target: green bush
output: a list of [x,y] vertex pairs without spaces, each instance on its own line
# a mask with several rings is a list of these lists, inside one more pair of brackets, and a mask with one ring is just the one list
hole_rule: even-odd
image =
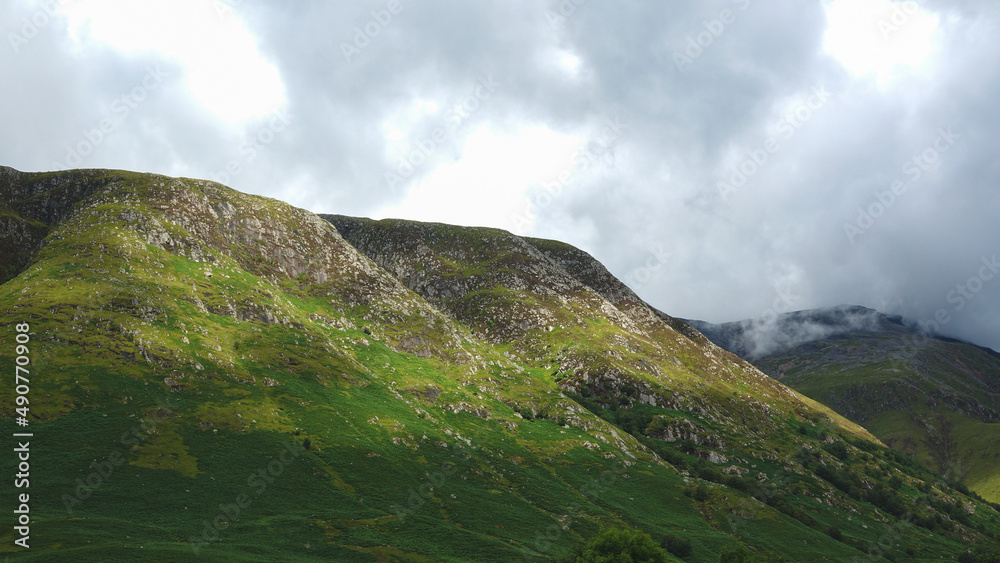
[[618,426],[627,432],[633,435],[642,435],[654,417],[650,414],[636,409],[628,408],[630,409],[618,409],[616,412],[616,421]]
[[719,483],[722,481],[722,474],[717,468],[705,466],[698,471],[698,477],[707,481]]
[[686,461],[685,456],[678,451],[671,445],[662,441],[644,437],[639,440],[663,459],[680,470],[686,469],[688,465]]
[[669,553],[682,558],[691,555],[692,551],[692,546],[691,542],[688,538],[672,534],[667,534],[661,541],[661,548],[666,549]]
[[734,542],[725,546],[720,553],[720,563],[756,563],[758,560],[746,547],[739,543]]
[[705,484],[701,483],[695,488],[693,495],[694,500],[701,501],[706,501],[709,497],[709,491]]
[[655,544],[651,537],[644,532],[637,530],[611,528],[602,530],[588,542],[580,556],[576,559],[576,563],[665,563],[667,559],[666,552]]
[[865,500],[876,506],[886,512],[898,517],[905,513],[906,507],[902,498],[898,493],[882,485],[875,485],[865,496]]
[[824,449],[842,461],[846,461],[849,457],[849,453],[845,444],[839,440],[830,444],[824,445]]
[[735,475],[730,475],[723,478],[722,483],[723,484],[731,488],[753,496],[759,493],[759,485],[755,480]]
[[675,442],[677,449],[683,452],[688,453],[692,453],[697,450],[697,446],[694,441],[684,438],[686,439],[681,439]]
[[961,554],[957,560],[961,563],[1000,563],[1000,554],[995,551],[986,551],[982,548],[978,548],[973,552],[966,552]]

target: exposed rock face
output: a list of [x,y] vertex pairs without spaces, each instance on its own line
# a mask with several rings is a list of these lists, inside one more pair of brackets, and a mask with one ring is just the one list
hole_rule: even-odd
[[[556,325],[567,321],[562,309],[578,308],[612,320],[614,324],[635,335],[649,337],[649,332],[671,328],[664,319],[588,254],[564,243],[520,237],[496,229],[451,227],[446,225],[405,221],[378,221],[335,215],[323,215],[356,247],[381,266],[392,272],[411,289],[459,319],[474,324],[481,316],[478,305],[487,307],[497,301],[509,307],[495,325],[482,331],[497,339],[515,338],[532,329],[550,330]],[[477,294],[505,289],[508,295],[492,295],[489,299]]]
[[[420,347],[420,354],[440,354],[457,359],[468,357],[460,345],[462,329],[341,238],[337,230],[328,222],[311,213],[276,200],[245,195],[213,182],[101,169],[27,175],[8,168],[1,169],[0,180],[5,183],[1,203],[8,211],[0,217],[0,252],[7,255],[8,277],[12,277],[34,260],[50,232],[58,242],[86,255],[93,252],[94,225],[101,225],[102,237],[113,232],[123,244],[115,250],[124,259],[143,254],[144,244],[204,264],[204,281],[211,282],[214,268],[229,262],[276,285],[290,281],[315,293],[321,293],[346,306],[365,307],[369,317],[393,326],[407,325],[406,330],[383,335],[395,345],[411,337],[414,326],[426,326],[428,333],[439,334],[434,346]],[[197,283],[185,299],[205,313],[270,324],[291,324],[286,305],[271,291],[259,290],[250,295],[228,295],[200,290]],[[136,296],[108,307],[125,311],[144,309],[143,298]],[[138,317],[152,320],[164,312],[151,309]]]
[[724,464],[729,462],[728,458],[724,455],[718,452],[714,451],[707,451],[705,452],[700,452],[701,456],[712,463],[719,464]]
[[672,442],[679,440],[689,440],[697,445],[723,449],[726,445],[720,439],[691,421],[687,419],[669,419],[661,415],[654,417],[648,436],[654,438]]
[[8,167],[0,167],[0,180],[3,184],[3,190],[0,194],[0,203],[27,219],[41,222],[50,226],[57,224],[69,214],[77,204],[112,181],[106,175],[109,171],[100,169],[67,171],[41,174],[25,174]]
[[[620,404],[641,404],[697,411],[732,428],[752,420],[770,418],[766,401],[747,397],[732,411],[718,410],[704,397],[709,388],[752,378],[756,390],[784,400],[799,400],[794,394],[749,365],[711,343],[690,326],[649,306],[588,253],[557,241],[519,237],[502,230],[396,220],[375,220],[322,214],[355,247],[449,317],[471,328],[476,336],[494,344],[514,343],[509,353],[520,360],[549,369],[561,389],[567,393],[589,397],[608,409]],[[551,346],[554,341],[566,342],[558,349]],[[701,380],[690,379],[692,372]]]
[[70,213],[76,203],[100,187],[100,182],[90,179],[102,171],[75,171],[71,173],[53,173],[42,175],[28,175],[8,167],[0,166],[0,283],[12,278],[26,266],[40,248],[51,227],[59,222]]

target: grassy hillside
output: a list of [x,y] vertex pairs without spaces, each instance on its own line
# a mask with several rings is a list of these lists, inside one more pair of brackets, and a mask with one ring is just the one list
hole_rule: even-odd
[[923,335],[896,317],[890,317],[864,307],[842,307],[790,313],[768,322],[742,321],[719,325],[690,321],[718,344],[748,359],[783,383],[827,405],[870,430],[885,443],[914,458],[948,478],[961,481],[986,499],[1000,502],[1000,353],[953,339]]
[[[1000,502],[1000,360],[985,351],[969,344],[946,340],[871,333],[857,333],[767,356],[755,362],[763,369],[776,374],[782,382],[830,406],[869,429],[888,445],[914,457],[945,476],[965,482],[970,488],[990,500]],[[845,355],[844,350],[851,350],[850,358]]]
[[[5,213],[35,230],[3,230],[8,280],[0,286],[0,321],[7,344],[0,361],[14,370],[17,334],[28,334],[29,426],[15,425],[17,387],[7,378],[0,410],[6,432],[31,431],[30,487],[19,490],[8,480],[4,499],[30,491],[30,550],[15,545],[20,532],[6,527],[0,549],[13,560],[146,561],[564,561],[604,527],[640,529],[659,541],[669,534],[691,542],[685,561],[717,561],[724,547],[739,542],[765,561],[935,559],[998,546],[1000,513],[905,457],[885,448],[863,428],[777,383],[675,320],[650,308],[583,252],[558,242],[518,238],[502,231],[408,222],[333,218],[333,223],[275,200],[249,196],[210,182],[106,170],[21,175],[4,168],[0,190]],[[0,461],[9,476],[18,472],[14,455]]]

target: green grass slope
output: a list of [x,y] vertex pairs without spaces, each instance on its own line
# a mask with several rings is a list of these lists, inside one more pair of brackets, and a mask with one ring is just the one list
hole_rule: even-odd
[[717,325],[691,321],[720,345],[744,357],[785,384],[829,406],[872,431],[887,444],[915,458],[950,479],[961,481],[988,500],[1000,501],[1000,361],[999,353],[952,339],[927,336],[904,324],[899,317],[890,317],[862,307],[839,306],[834,308],[788,313],[769,322],[742,321]]
[[[739,541],[763,560],[929,560],[997,546],[1000,517],[993,506],[969,497],[918,464],[881,446],[867,431],[779,384],[623,291],[584,254],[553,242],[520,239],[501,231],[398,222],[328,221],[284,203],[240,193],[210,182],[108,170],[23,174],[2,170],[0,188],[4,209],[35,229],[36,244],[3,231],[10,278],[0,286],[0,320],[6,344],[0,359],[13,374],[17,355],[27,355],[28,404],[17,404],[17,382],[8,374],[0,401],[4,432],[30,431],[30,486],[4,485],[3,499],[30,493],[30,550],[18,546],[19,530],[4,527],[0,551],[17,561],[566,561],[603,527],[639,528],[659,540],[671,533],[692,542],[686,561],[716,562],[723,547]],[[0,465],[9,477],[19,472],[15,455],[6,455]],[[16,350],[18,334],[28,336],[27,350]],[[28,427],[14,424],[24,413]]]
[[965,482],[970,489],[995,502],[1000,501],[1000,359],[977,347],[949,340],[922,337],[915,333],[859,332],[840,336],[767,356],[755,361],[761,368],[774,374],[784,383],[824,403],[865,426],[887,444],[917,459],[945,476]]

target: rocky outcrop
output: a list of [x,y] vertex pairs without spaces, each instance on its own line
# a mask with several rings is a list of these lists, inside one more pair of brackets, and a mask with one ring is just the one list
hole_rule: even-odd
[[94,170],[38,175],[26,174],[9,167],[0,166],[0,284],[12,278],[27,266],[37,253],[50,230],[72,211],[78,202],[98,189],[101,182],[95,179],[102,171]]
[[[363,307],[366,319],[379,325],[378,335],[389,345],[419,356],[441,355],[462,364],[470,357],[461,347],[464,330],[343,239],[334,227],[314,214],[276,200],[243,194],[213,182],[110,170],[81,170],[27,175],[7,168],[0,170],[0,252],[6,280],[16,275],[48,244],[79,257],[88,257],[88,263],[119,284],[128,282],[111,275],[110,265],[118,261],[149,261],[146,245],[203,265],[187,293],[179,297],[203,313],[229,317],[240,322],[298,326],[277,287],[290,283],[310,295],[321,296],[343,308]],[[129,290],[120,296],[92,305],[99,310],[118,311],[148,322],[163,321],[163,309],[150,309]],[[233,293],[214,274],[235,268],[266,280],[273,288]],[[431,337],[434,344],[413,345],[414,339]],[[145,347],[140,356],[149,359],[157,355]],[[114,272],[127,275],[127,271],[119,268]]]
[[[446,315],[471,328],[476,337],[493,344],[510,346],[509,356],[548,371],[556,384],[565,392],[587,397],[606,408],[641,405],[691,409],[719,419],[732,428],[746,425],[748,420],[769,421],[772,400],[799,402],[797,396],[744,361],[719,348],[687,324],[649,306],[589,254],[562,242],[516,236],[506,231],[392,219],[379,221],[336,215],[323,215],[341,234],[344,239]],[[717,385],[724,386],[723,394],[731,394],[730,384],[737,385],[750,380],[757,397],[740,402],[738,412],[702,409],[700,398]],[[422,347],[408,344],[406,350],[420,351]]]
[[374,221],[335,215],[324,215],[350,243],[380,266],[390,272],[405,285],[450,316],[474,327],[481,336],[496,342],[517,339],[529,330],[549,330],[560,322],[562,315],[553,304],[561,304],[567,300],[597,302],[601,299],[548,257],[522,238],[497,229],[455,227],[442,224],[392,220]]
[[721,449],[725,449],[725,443],[720,438],[686,418],[676,418],[663,415],[655,416],[647,429],[647,433],[649,437],[670,442],[681,440],[689,440],[699,446]]

